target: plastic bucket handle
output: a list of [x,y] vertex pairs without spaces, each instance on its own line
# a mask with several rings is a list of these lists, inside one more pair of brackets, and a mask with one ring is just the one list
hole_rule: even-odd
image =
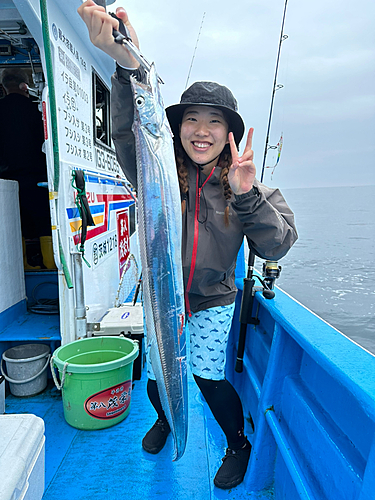
[[30,382],[34,380],[38,377],[45,371],[48,366],[51,356],[52,355],[48,354],[46,363],[39,373],[33,376],[28,379],[20,380],[16,380],[12,379],[5,374],[3,370],[3,362],[4,360],[2,356],[0,366],[1,373],[8,382],[15,384],[22,384]]
[[59,384],[55,373],[54,367],[56,366],[54,363],[54,356],[52,356],[50,360],[50,366],[52,375],[55,385],[58,390],[61,390],[63,387],[65,381],[65,377],[67,369],[69,363],[67,362],[65,362],[61,379],[61,384]]

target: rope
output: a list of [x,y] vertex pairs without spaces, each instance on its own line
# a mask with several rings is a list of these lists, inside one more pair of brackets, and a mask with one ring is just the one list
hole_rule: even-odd
[[58,382],[55,372],[53,363],[54,357],[53,355],[50,360],[50,364],[52,376],[56,387],[60,391],[63,387],[65,380],[66,373],[69,362],[65,362],[61,379],[61,386]]

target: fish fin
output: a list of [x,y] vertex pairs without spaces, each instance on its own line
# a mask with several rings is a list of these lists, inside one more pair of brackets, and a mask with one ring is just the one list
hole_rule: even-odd
[[159,125],[161,126],[162,122],[166,117],[162,95],[160,89],[158,80],[158,76],[154,62],[151,65],[149,76],[149,83],[151,87],[152,94],[154,97],[155,109],[157,113],[157,117],[161,118]]

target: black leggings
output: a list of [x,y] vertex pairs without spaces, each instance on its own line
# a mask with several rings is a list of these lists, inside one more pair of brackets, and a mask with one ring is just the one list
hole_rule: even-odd
[[[242,447],[246,440],[243,432],[244,426],[244,420],[242,404],[237,392],[227,379],[219,381],[204,379],[195,375],[193,376],[214,416],[224,433],[227,439],[229,448],[238,449]],[[151,402],[158,414],[158,418],[167,421],[160,401],[156,381],[149,379],[147,386],[148,395]]]

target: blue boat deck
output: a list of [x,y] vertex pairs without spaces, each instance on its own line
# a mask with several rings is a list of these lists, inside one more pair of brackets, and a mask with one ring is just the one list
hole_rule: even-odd
[[37,315],[29,312],[25,312],[8,326],[1,331],[0,332],[0,342],[18,342],[22,341],[29,342],[46,342],[50,344],[52,343],[52,349],[54,349],[54,344],[60,343],[61,339],[60,332],[59,315]]
[[213,484],[213,478],[219,466],[226,447],[225,438],[202,399],[193,378],[189,377],[189,430],[186,452],[178,462],[172,462],[173,441],[170,435],[164,449],[157,455],[149,455],[141,448],[141,441],[146,431],[153,425],[156,415],[146,396],[146,380],[143,374],[141,380],[135,380],[132,395],[131,410],[128,417],[120,423],[107,429],[92,431],[84,431],[76,429],[67,424],[64,418],[61,395],[50,380],[48,388],[44,393],[30,398],[17,398],[9,394],[6,399],[6,413],[31,413],[43,418],[45,425],[46,447],[45,486],[44,500],[72,500],[87,500],[98,500],[109,494],[113,499],[129,498],[133,500],[154,499],[183,500],[234,499],[266,499],[273,498],[272,493],[267,496],[246,492],[243,484],[229,491],[218,490]]
[[[254,446],[244,482],[233,490],[223,491],[214,487],[213,480],[226,447],[224,437],[190,375],[189,380],[189,432],[186,452],[179,462],[172,462],[172,437],[168,438],[166,447],[156,457],[141,450],[141,439],[154,422],[156,415],[147,398],[145,374],[134,382],[131,411],[126,420],[110,428],[96,431],[81,431],[69,426],[64,419],[61,395],[51,381],[47,390],[38,396],[20,399],[8,394],[6,400],[6,413],[32,413],[44,419],[46,440],[45,499],[99,500],[108,495],[115,499],[182,499],[211,500],[215,499],[300,500],[373,500],[375,488],[375,357],[351,341],[280,290],[276,290],[276,296],[271,302],[257,292],[252,310],[261,323],[248,326],[243,374],[236,373],[234,367],[237,350],[239,327],[238,315],[242,292],[239,286],[236,311],[228,346],[226,376],[233,383],[242,399],[246,424],[245,432]],[[25,315],[0,332],[0,352],[18,342],[58,342],[58,318],[39,317],[39,321],[46,322],[42,329],[33,316]]]

